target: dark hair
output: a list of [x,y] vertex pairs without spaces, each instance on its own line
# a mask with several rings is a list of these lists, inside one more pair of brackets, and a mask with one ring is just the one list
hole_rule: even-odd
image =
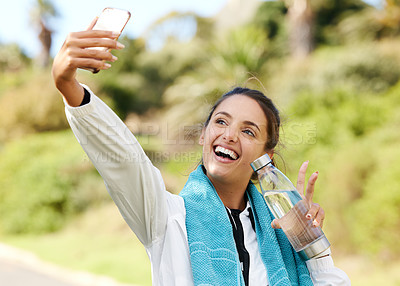
[[215,110],[223,101],[232,96],[237,95],[242,95],[251,98],[257,102],[263,111],[266,117],[267,121],[267,141],[265,145],[265,151],[273,151],[279,141],[280,116],[279,112],[271,100],[267,97],[260,91],[241,87],[237,87],[232,90],[226,93],[215,103],[210,112],[204,124],[205,127],[207,127]]

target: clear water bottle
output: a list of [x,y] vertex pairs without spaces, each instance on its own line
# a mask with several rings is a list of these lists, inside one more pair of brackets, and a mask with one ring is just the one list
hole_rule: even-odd
[[250,164],[253,170],[257,172],[262,193],[270,210],[279,221],[282,229],[293,247],[300,255],[305,260],[318,256],[329,248],[330,244],[320,227],[316,227],[312,225],[312,220],[305,219],[310,206],[300,195],[297,190],[291,182],[282,172],[272,165],[272,161],[269,156],[265,154]]

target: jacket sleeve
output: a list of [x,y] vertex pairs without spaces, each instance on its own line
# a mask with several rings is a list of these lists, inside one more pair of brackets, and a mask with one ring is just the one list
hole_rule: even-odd
[[350,280],[346,273],[339,268],[335,267],[331,256],[315,259],[311,259],[306,262],[309,271],[314,285],[321,286],[347,286],[351,285]]
[[90,92],[90,102],[82,106],[72,107],[65,103],[67,119],[78,141],[102,177],[108,191],[128,225],[135,233],[141,242],[147,247],[164,235],[167,221],[166,190],[159,170],[153,166],[136,139],[127,127],[111,109],[85,86],[83,87]]

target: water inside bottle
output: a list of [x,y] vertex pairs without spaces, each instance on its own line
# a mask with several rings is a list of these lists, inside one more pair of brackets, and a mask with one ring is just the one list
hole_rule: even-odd
[[292,191],[271,191],[265,192],[264,197],[270,209],[276,218],[280,218],[279,222],[282,228],[293,247],[296,251],[301,251],[320,238],[324,235],[320,227],[314,227],[311,220],[306,219],[306,215],[309,209],[309,208],[296,189]]
[[303,199],[300,195],[297,190],[287,191],[271,191],[265,192],[264,197],[268,206],[273,213],[276,218],[280,218],[290,211],[296,203]]

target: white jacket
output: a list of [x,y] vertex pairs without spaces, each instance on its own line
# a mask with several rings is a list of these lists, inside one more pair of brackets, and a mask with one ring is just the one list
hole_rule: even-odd
[[[85,86],[91,94],[91,99],[88,104],[78,107],[73,107],[66,105],[66,115],[73,132],[86,153],[104,180],[107,189],[126,222],[143,244],[151,261],[153,285],[182,286],[188,286],[193,285],[193,281],[185,222],[185,208],[183,199],[179,196],[169,193],[166,189],[161,175],[158,169],[154,167],[131,132],[114,112]],[[307,263],[314,285],[350,285],[350,281],[345,273],[334,266],[332,258],[328,256],[323,258],[310,260]],[[262,263],[257,263],[250,266],[250,286],[268,285],[265,267]],[[254,231],[245,232],[245,238],[251,257],[260,262],[257,243],[253,243],[255,235]],[[251,229],[244,218],[244,228]]]

